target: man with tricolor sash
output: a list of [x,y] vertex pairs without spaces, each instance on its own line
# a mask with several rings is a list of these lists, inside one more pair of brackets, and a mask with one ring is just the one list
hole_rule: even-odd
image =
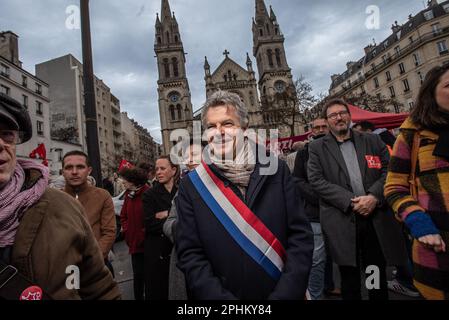
[[308,283],[308,278],[312,262],[313,236],[310,225],[304,213],[302,200],[297,193],[288,168],[284,162],[272,157],[277,165],[272,172],[264,170],[270,163],[261,163],[259,150],[264,147],[248,134],[248,112],[239,96],[233,93],[217,91],[206,102],[202,111],[202,121],[208,144],[203,153],[201,164],[181,182],[176,205],[179,216],[177,231],[177,245],[178,265],[185,274],[190,297],[197,300],[252,299],[304,299]]

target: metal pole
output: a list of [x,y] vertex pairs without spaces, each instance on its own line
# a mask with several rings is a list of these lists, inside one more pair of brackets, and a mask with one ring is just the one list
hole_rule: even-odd
[[92,168],[92,175],[95,179],[98,187],[102,187],[101,166],[99,144],[98,140],[97,121],[94,80],[92,54],[89,11],[89,0],[80,0],[81,27],[82,39],[83,65],[84,98],[85,105],[84,109],[86,121],[86,129],[87,149]]

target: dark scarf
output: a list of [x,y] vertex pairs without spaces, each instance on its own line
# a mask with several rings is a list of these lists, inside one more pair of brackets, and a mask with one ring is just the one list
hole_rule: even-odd
[[441,126],[435,130],[439,134],[439,138],[436,144],[433,154],[435,156],[442,157],[446,159],[447,160],[449,160],[449,113],[444,112],[444,114],[442,111],[442,117],[445,118],[446,125]]

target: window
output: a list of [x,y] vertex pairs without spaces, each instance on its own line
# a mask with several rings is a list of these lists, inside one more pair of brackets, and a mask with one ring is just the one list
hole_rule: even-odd
[[26,88],[27,88],[27,77],[26,76],[22,76],[22,86]]
[[400,47],[398,46],[396,46],[394,50],[395,50],[396,57],[397,56],[401,55],[400,54]]
[[282,64],[281,63],[281,58],[280,49],[276,49],[275,52],[276,60],[278,68],[279,66],[280,68]]
[[41,102],[40,101],[36,101],[36,114],[41,115],[43,115],[43,107]]
[[273,55],[273,53],[271,49],[270,48],[267,52],[268,60],[270,68],[271,67],[273,67],[274,66],[273,61],[272,53]]
[[375,77],[374,80],[375,88],[379,88],[379,82],[377,77]]
[[440,55],[447,53],[448,51],[446,43],[446,40],[444,40],[437,42],[437,44],[438,50]]
[[180,104],[178,104],[177,107],[178,119],[181,120],[182,118],[182,108]]
[[434,18],[433,12],[434,11],[430,10],[426,12],[424,12],[424,16],[426,20],[430,20]]
[[433,34],[436,35],[437,35],[442,32],[441,31],[440,23],[436,23],[431,25]]
[[170,76],[169,62],[168,58],[164,58],[163,61],[163,65],[165,76],[165,78],[169,78]]
[[375,63],[371,64],[372,71],[376,70],[375,69],[375,64],[373,64]]
[[395,96],[395,91],[393,86],[391,86],[389,87],[391,99],[392,98],[396,97]]
[[409,39],[410,44],[412,44],[414,41],[413,36],[410,36]]
[[107,119],[108,118],[104,117],[104,125],[108,124],[107,123]]
[[[96,93],[99,98],[100,95],[99,88],[96,88]],[[99,103],[98,101],[97,103]]]
[[160,44],[162,43],[161,37],[157,37],[157,41],[159,45]]
[[10,88],[3,85],[0,85],[0,92],[4,94],[9,95],[10,93]]
[[9,78],[10,74],[10,68],[7,66],[3,64],[0,64],[0,74],[5,77]]
[[403,82],[404,88],[404,92],[409,92],[410,90],[409,83],[407,79],[404,79]]
[[43,136],[44,134],[44,123],[41,121],[37,121],[37,131],[38,135],[39,135]]
[[382,56],[383,62],[385,65],[388,63],[387,58],[387,56],[385,55]]
[[42,93],[42,86],[40,84],[36,83],[36,93],[41,95]]
[[178,43],[179,41],[179,39],[177,35],[175,35],[175,43]]
[[424,79],[424,77],[421,71],[419,71],[418,73],[417,71],[418,77],[419,78],[421,85],[423,83]]
[[173,105],[170,105],[170,111],[171,119],[174,120],[176,119],[175,113],[175,109]]
[[171,59],[173,60],[172,61],[173,69],[174,77],[178,77],[179,76],[179,72],[178,61],[176,57],[175,57]]
[[415,65],[415,66],[419,66],[420,64],[420,58],[418,53],[414,53],[413,56],[414,61]]
[[24,95],[22,96],[23,98],[23,106],[26,108],[28,108],[28,96]]
[[391,75],[390,71],[387,71],[386,74],[386,80],[389,81],[391,80]]
[[405,68],[403,63],[401,63],[397,66],[399,66],[400,74],[406,73],[405,72]]
[[263,35],[263,31],[261,28],[259,31],[261,38]]

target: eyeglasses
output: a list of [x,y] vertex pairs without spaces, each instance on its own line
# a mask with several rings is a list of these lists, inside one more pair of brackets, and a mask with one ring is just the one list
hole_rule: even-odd
[[349,114],[349,112],[347,111],[340,111],[342,112],[338,112],[327,115],[327,118],[332,120],[336,120],[338,117],[339,115],[342,118],[348,116]]
[[18,144],[21,142],[21,138],[19,132],[20,131],[12,130],[0,130],[0,139],[7,145],[13,145]]

